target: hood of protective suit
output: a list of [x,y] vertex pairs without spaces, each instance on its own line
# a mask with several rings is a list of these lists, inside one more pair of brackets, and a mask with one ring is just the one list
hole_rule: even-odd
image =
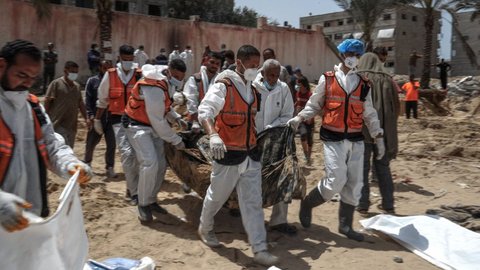
[[379,73],[383,73],[387,75],[390,75],[384,68],[383,64],[375,53],[370,53],[370,52],[365,54],[360,58],[359,63],[357,68],[357,72],[366,72]]
[[27,91],[6,91],[2,88],[0,86],[0,96],[2,96],[2,98],[7,100],[16,110],[20,110],[21,109],[26,105],[29,92]]
[[272,90],[268,90],[264,84],[264,80],[263,76],[259,71],[259,73],[256,78],[253,82],[252,84],[257,90],[261,90],[269,92],[271,92],[278,88],[278,87],[280,84],[280,80],[277,80],[277,81],[274,88]]
[[147,64],[142,66],[142,75],[146,78],[157,80],[162,80],[168,78],[162,72],[168,68],[168,66],[164,65],[155,65]]
[[239,74],[234,71],[228,69],[218,74],[215,80],[217,81],[221,79],[228,78],[232,80],[234,84],[239,85],[245,85],[244,81],[243,80],[240,76]]

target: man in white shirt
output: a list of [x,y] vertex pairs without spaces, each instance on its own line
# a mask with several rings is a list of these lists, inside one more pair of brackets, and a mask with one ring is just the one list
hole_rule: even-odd
[[194,56],[190,45],[187,45],[182,53],[180,53],[180,57],[184,62],[186,66],[187,69],[185,75],[186,78],[189,78],[194,71]]
[[369,83],[356,73],[358,59],[364,52],[364,43],[355,39],[346,39],[337,47],[343,59],[342,63],[334,67],[334,71],[324,73],[320,78],[314,93],[310,98],[305,108],[294,118],[287,122],[295,130],[302,121],[315,117],[318,113],[323,112],[322,126],[320,132],[320,136],[323,141],[325,166],[325,176],[302,201],[299,216],[302,226],[306,228],[310,227],[313,208],[330,200],[336,193],[340,193],[341,197],[339,212],[339,232],[356,241],[364,241],[364,236],[352,229],[354,211],[359,202],[363,180],[363,168],[364,146],[362,128],[364,122],[376,144],[378,153],[377,158],[381,159],[385,152],[382,129],[372,102]]
[[192,131],[196,132],[200,132],[200,126],[198,122],[198,106],[205,96],[210,86],[215,83],[215,79],[218,73],[221,64],[222,58],[220,54],[216,52],[210,52],[207,60],[204,66],[200,67],[200,72],[194,74],[190,77],[188,79],[184,86],[183,91],[187,99],[187,108],[188,112],[189,120],[192,124]]
[[144,49],[144,45],[140,45],[136,51],[134,53],[134,62],[138,64],[138,68],[142,68],[143,65],[145,65],[149,58],[147,54],[145,53]]
[[[287,84],[279,80],[281,65],[277,60],[269,59],[264,62],[261,72],[253,83],[253,85],[261,95],[260,108],[256,115],[255,120],[257,134],[267,129],[284,124],[293,117],[294,109],[293,99],[292,99],[289,88]],[[297,231],[296,227],[287,223],[288,208],[288,204],[283,201],[273,206],[272,212],[269,224],[270,229],[278,231],[285,234],[294,235]]]

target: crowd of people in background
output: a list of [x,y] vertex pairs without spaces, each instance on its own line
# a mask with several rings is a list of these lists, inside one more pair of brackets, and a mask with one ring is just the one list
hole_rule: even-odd
[[[364,44],[360,40],[346,39],[337,47],[342,62],[320,76],[314,90],[300,68],[281,64],[273,48],[258,49],[250,45],[241,45],[236,54],[223,43],[219,51],[213,51],[207,45],[201,59],[201,67],[194,67],[195,57],[189,44],[181,53],[177,44],[169,55],[164,47],[154,59],[145,54],[145,46],[121,45],[116,63],[103,59],[97,44],[92,44],[86,58],[91,75],[86,84],[84,101],[78,81],[79,65],[71,61],[64,62],[63,76],[53,79],[58,58],[52,42],[42,54],[31,42],[18,40],[9,43],[0,51],[0,74],[2,81],[0,96],[1,113],[0,128],[39,139],[37,144],[31,140],[13,140],[5,131],[0,137],[0,146],[10,149],[13,163],[0,156],[0,166],[4,166],[0,178],[0,210],[0,223],[9,230],[20,230],[28,225],[18,209],[34,205],[32,212],[45,216],[45,171],[47,167],[64,176],[80,171],[82,176],[79,181],[85,184],[90,178],[94,151],[103,136],[106,142],[105,169],[106,177],[115,178],[115,150],[119,151],[126,182],[126,197],[132,206],[137,206],[139,219],[142,224],[152,222],[154,213],[167,214],[156,200],[166,173],[165,144],[171,144],[178,150],[186,149],[183,140],[172,127],[208,135],[213,160],[211,182],[204,200],[197,233],[201,241],[211,248],[222,246],[215,235],[214,217],[233,191],[237,191],[242,221],[254,254],[254,261],[267,266],[277,264],[278,258],[268,252],[262,205],[260,154],[255,146],[258,133],[280,125],[288,126],[299,133],[306,166],[312,166],[312,149],[314,145],[315,117],[320,114],[320,137],[323,142],[325,174],[302,201],[299,216],[302,226],[311,227],[313,209],[340,194],[339,219],[339,232],[356,241],[363,241],[365,236],[353,229],[353,216],[356,209],[361,215],[369,212],[369,170],[374,167],[382,198],[381,210],[394,215],[393,182],[389,165],[398,152],[397,119],[399,114],[399,88],[383,66],[389,51],[382,47],[375,48],[373,52],[364,54]],[[419,83],[415,81],[416,61],[423,56],[412,53],[410,60],[410,81],[404,85],[407,118],[417,118],[417,107]],[[268,229],[291,235],[297,234],[297,228],[287,222],[288,204],[281,202],[273,206]],[[78,123],[78,111],[83,116],[88,131],[83,162],[74,156],[73,151]],[[44,70],[42,91],[46,91],[44,107],[28,92],[40,70],[42,58]],[[186,105],[187,113],[182,115],[175,111],[175,105]],[[438,66],[443,74],[451,67],[442,61]],[[39,168],[26,170],[27,162]],[[19,126],[12,123],[26,123]]]

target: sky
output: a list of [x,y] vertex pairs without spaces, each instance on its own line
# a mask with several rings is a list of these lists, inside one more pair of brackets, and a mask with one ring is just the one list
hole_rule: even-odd
[[[343,11],[333,0],[235,0],[235,6],[246,6],[255,10],[261,15],[277,21],[281,26],[286,21],[295,28],[299,28],[299,17],[308,16],[309,14],[316,15],[334,12]],[[441,58],[450,59],[450,50],[451,28],[449,20],[443,19],[441,49],[440,56]],[[442,13],[442,17],[450,17],[447,15]]]

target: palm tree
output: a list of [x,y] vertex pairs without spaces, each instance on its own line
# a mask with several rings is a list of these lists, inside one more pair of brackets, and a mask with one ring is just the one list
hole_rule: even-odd
[[376,23],[385,9],[391,8],[397,5],[410,2],[411,1],[378,0],[335,0],[338,6],[342,8],[346,11],[361,25],[363,33],[362,37],[366,44],[366,51],[372,51],[373,43],[371,37],[373,31]]
[[112,19],[113,15],[112,8],[112,0],[95,0],[96,6],[96,11],[99,24],[100,34],[100,45],[101,51],[105,58],[109,60],[113,60],[112,57]]

